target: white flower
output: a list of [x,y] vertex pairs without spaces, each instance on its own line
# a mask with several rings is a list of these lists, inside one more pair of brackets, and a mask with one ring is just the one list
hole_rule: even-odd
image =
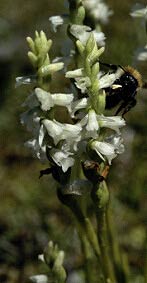
[[36,96],[39,101],[41,104],[41,109],[45,111],[50,110],[50,107],[51,109],[54,105],[54,102],[53,102],[51,94],[47,92],[42,89],[38,88],[36,88],[35,91]]
[[42,261],[43,262],[45,262],[44,255],[45,254],[39,254],[38,257],[38,259]]
[[91,143],[91,148],[96,151],[96,152],[104,162],[106,158],[107,159],[109,164],[111,164],[112,159],[114,159],[116,157],[115,148],[114,146],[106,142],[94,141]]
[[63,24],[64,22],[63,17],[62,17],[58,15],[56,16],[51,16],[49,19],[50,23],[51,22],[53,29],[54,33],[55,32],[57,31],[57,27]]
[[145,18],[147,17],[147,6],[144,8],[139,8],[139,9],[134,7],[131,13],[130,14],[132,17]]
[[80,69],[74,69],[76,70],[66,72],[66,73],[65,77],[68,78],[73,78],[82,77],[83,75],[83,68],[78,68]]
[[45,127],[50,137],[51,136],[53,139],[56,146],[58,142],[62,140],[66,140],[69,145],[75,150],[77,150],[77,142],[80,141],[81,137],[81,133],[80,135],[82,129],[80,125],[78,124],[73,125],[71,124],[67,124],[61,123],[55,120],[51,121],[53,120],[44,119],[42,122],[42,123]]
[[99,47],[100,46],[104,46],[105,45],[105,41],[106,37],[104,33],[96,30],[91,31],[93,32],[94,36],[95,39]]
[[[34,130],[35,134],[35,137],[31,140],[27,140],[29,141],[25,142],[25,146],[26,146],[32,150],[35,156],[39,159],[40,159],[41,162],[43,162],[47,161],[46,150],[46,145],[44,144],[43,143],[46,130],[45,129],[43,125],[40,126],[40,122],[39,121],[38,130],[37,128],[35,132]],[[40,118],[39,119],[40,121]]]
[[91,82],[89,77],[80,77],[75,79],[75,84],[77,87],[78,88],[81,90],[81,93],[86,93],[87,91],[87,87],[88,89],[91,85]]
[[42,274],[38,275],[35,275],[30,277],[30,280],[35,283],[48,283],[48,277],[46,275]]
[[89,99],[85,97],[83,98],[72,102],[71,107],[71,117],[74,118],[75,112],[81,109],[86,109],[88,105]]
[[86,93],[87,91],[87,87],[88,89],[91,85],[91,81],[89,77],[87,76],[85,76],[85,75],[82,68],[78,69],[74,69],[76,70],[66,72],[66,77],[69,78],[73,78],[75,79],[75,83],[76,87],[80,89],[82,93]]
[[97,120],[97,116],[96,112],[92,109],[90,109],[88,113],[88,121],[86,126],[86,130],[89,131],[97,131],[99,127]]
[[75,24],[71,25],[70,29],[70,33],[77,39],[81,41],[81,43],[83,43],[85,45],[91,33],[89,32],[91,32],[91,28],[89,26],[83,25],[78,25]]
[[36,82],[36,76],[32,76],[34,75],[30,76],[26,76],[18,77],[16,78],[16,82],[15,87],[18,87],[22,85],[28,85]]
[[147,49],[146,51],[142,52],[141,51],[138,55],[137,60],[142,61],[147,61]]
[[58,166],[62,167],[63,172],[66,172],[70,166],[71,167],[72,167],[74,163],[74,158],[70,156],[74,154],[70,152],[63,151],[59,149],[52,148],[50,151],[50,155],[54,161]]
[[136,56],[135,56],[138,61],[147,61],[147,44],[144,48],[140,48],[136,54]]
[[107,23],[109,18],[113,13],[113,11],[109,9],[107,5],[101,0],[83,0],[83,3],[85,7],[88,11],[91,16],[96,20],[100,21],[102,23]]
[[26,142],[25,141],[25,146],[27,146],[29,148],[33,151],[35,157],[36,156],[39,160],[40,158],[40,161],[44,163],[46,160],[47,162],[46,151],[46,146],[44,145],[45,146],[40,146],[38,140],[39,139],[35,139],[35,138],[31,140],[30,140]]
[[99,84],[99,89],[107,88],[108,87],[113,84],[113,83],[116,79],[116,74],[104,74],[106,75],[101,75],[101,78],[100,76],[99,78],[100,75],[98,75]]
[[103,142],[98,141],[94,141],[91,143],[91,147],[94,151],[95,150],[102,160],[108,160],[108,163],[111,164],[112,159],[114,159],[117,155],[122,153],[124,152],[124,148],[123,141],[120,135],[111,135],[111,136],[104,140],[107,140]]
[[69,108],[74,96],[72,95],[74,94],[70,94],[58,93],[52,94],[43,90],[40,88],[36,88],[35,91],[36,95],[38,99],[41,104],[41,109],[45,111],[49,110],[55,105],[61,106],[65,106],[65,107]]
[[97,115],[97,119],[100,127],[106,127],[116,131],[118,134],[120,131],[119,129],[124,126],[125,126],[126,123],[124,119],[120,116],[115,116],[107,117],[103,115]]
[[108,137],[107,137],[106,141],[111,143],[115,148],[116,155],[117,154],[121,154],[125,151],[124,150],[123,140],[120,134],[115,134],[117,135],[112,135]]
[[21,114],[20,119],[20,120],[23,125],[25,124],[27,128],[28,131],[32,131],[35,135],[36,131],[37,133],[40,127],[40,117],[38,117],[38,115],[35,109],[31,109]]
[[98,45],[103,46],[105,45],[105,34],[102,32],[101,32],[94,30],[90,30],[92,29],[88,26],[84,25],[79,25],[73,24],[72,26],[71,24],[70,30],[71,34],[77,39],[84,45],[86,45],[88,39],[91,34],[91,32],[92,32],[96,41]]

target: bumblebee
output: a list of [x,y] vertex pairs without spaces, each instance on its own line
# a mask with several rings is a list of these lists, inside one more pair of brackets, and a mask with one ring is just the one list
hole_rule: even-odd
[[100,62],[103,65],[110,68],[112,70],[116,71],[116,79],[110,87],[106,88],[105,87],[106,95],[106,109],[111,109],[117,106],[119,107],[116,111],[115,115],[118,115],[121,111],[123,116],[132,108],[136,105],[136,96],[138,89],[142,87],[142,78],[140,74],[137,70],[132,67],[129,66],[123,67],[119,65],[108,64]]

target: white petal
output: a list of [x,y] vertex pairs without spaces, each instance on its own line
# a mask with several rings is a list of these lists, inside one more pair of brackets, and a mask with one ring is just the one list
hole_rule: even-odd
[[24,76],[22,77],[18,77],[16,78],[16,82],[15,87],[20,87],[18,86],[25,84],[23,85],[28,85],[32,83],[36,82],[36,76]]
[[147,48],[145,45],[144,49],[137,54],[137,60],[142,61],[147,61]]
[[65,152],[60,150],[54,149],[53,148],[50,152],[50,154],[55,163],[59,166],[62,167],[63,172],[66,172],[70,166],[71,167],[72,167],[74,163],[74,159],[71,157],[70,156],[70,155],[74,155],[73,154],[69,152]]
[[126,123],[124,119],[120,116],[104,117],[106,116],[101,115],[97,115],[97,117],[99,124],[100,127],[106,127],[111,129],[114,130],[119,133],[119,128],[123,127],[123,125],[124,127]]
[[30,277],[31,281],[35,283],[48,283],[48,279],[46,275],[42,274],[38,275],[35,275]]
[[133,10],[135,11],[133,11],[129,14],[133,17],[140,17],[138,18],[142,17],[143,18],[144,17],[145,18],[147,14],[147,5],[145,8],[135,9]]
[[116,157],[115,148],[114,146],[106,142],[103,142],[95,141],[93,142],[92,143],[92,147],[103,160],[105,160],[105,158],[107,159],[109,164],[111,164],[112,159]]
[[42,122],[42,123],[45,127],[50,137],[51,136],[54,140],[55,144],[57,144],[62,138],[63,129],[62,128],[62,124],[61,124],[56,121],[48,120],[49,119],[44,119]]
[[57,31],[57,27],[63,24],[64,22],[63,17],[62,17],[58,15],[56,16],[51,16],[49,19],[50,23],[51,22],[53,29],[54,33],[55,32]]
[[106,88],[112,85],[113,83],[116,79],[116,75],[114,74],[107,74],[103,76],[99,79],[99,88],[101,89]]
[[68,140],[72,145],[75,142],[79,141],[81,137],[80,134],[80,133],[82,129],[80,125],[79,124],[71,125],[73,124],[60,123],[55,120],[53,121],[45,119],[42,122],[45,127],[46,128],[48,133],[54,140],[55,144],[56,144],[61,140]]
[[78,77],[80,78],[76,78],[76,80],[75,84],[77,87],[77,88],[81,89],[82,94],[83,93],[87,92],[87,88],[91,86],[91,81],[89,77]]
[[91,29],[90,27],[82,25],[77,25],[73,24],[70,29],[71,34],[77,39],[81,41],[81,43],[83,43],[85,45],[91,33],[90,34]]
[[115,152],[118,154],[120,154],[124,152],[124,149],[123,140],[120,134],[114,134],[116,135],[112,135],[107,138],[106,141],[111,143],[115,148]]
[[99,46],[104,46],[105,44],[105,40],[106,38],[104,33],[103,32],[99,32],[95,30],[93,30],[94,37],[96,41]]
[[28,131],[32,131],[35,135],[37,133],[40,127],[40,118],[36,115],[38,115],[36,111],[33,109],[31,109],[21,114],[20,119],[21,123],[26,125]]
[[81,109],[83,109],[87,107],[88,105],[88,103],[89,99],[87,98],[83,98],[78,100],[77,100],[73,102],[72,103],[72,108],[71,117],[74,117],[75,112]]
[[66,72],[66,73],[65,77],[68,78],[74,78],[83,76],[83,68],[81,68],[71,71]]
[[38,257],[38,259],[42,261],[43,262],[45,262],[44,258],[44,254],[39,254]]
[[39,132],[38,142],[40,147],[42,146],[44,137],[45,135],[45,130],[43,125],[41,125]]
[[40,88],[36,88],[35,91],[36,96],[41,104],[41,109],[45,111],[50,110],[50,108],[54,106],[54,104],[51,94],[47,92]]
[[97,131],[99,127],[98,124],[97,120],[97,116],[94,110],[92,109],[90,109],[88,113],[88,122],[86,128],[87,131]]
[[55,105],[63,106],[67,106],[70,105],[73,100],[74,96],[73,94],[68,94],[60,93],[56,93],[58,94],[54,94],[50,95],[52,96],[52,99]]

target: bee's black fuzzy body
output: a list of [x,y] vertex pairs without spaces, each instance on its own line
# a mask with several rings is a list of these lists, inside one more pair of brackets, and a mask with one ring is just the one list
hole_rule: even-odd
[[[118,115],[121,111],[123,117],[130,109],[136,105],[136,96],[138,89],[142,85],[142,81],[140,73],[135,69],[129,66],[122,68],[124,67],[119,66],[121,71],[120,70],[120,74],[110,87],[109,87],[105,89],[106,93],[106,109],[111,109],[117,106],[118,106],[118,108],[115,114],[116,115]],[[116,69],[116,65],[110,65],[111,66],[115,67]],[[103,64],[108,67],[109,65],[108,64]]]

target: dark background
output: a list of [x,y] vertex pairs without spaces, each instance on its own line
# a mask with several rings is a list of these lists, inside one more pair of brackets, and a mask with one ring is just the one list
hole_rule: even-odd
[[[20,124],[19,117],[23,110],[21,106],[27,94],[27,87],[15,88],[15,77],[30,74],[31,70],[27,56],[28,47],[25,38],[34,35],[34,31],[43,29],[49,38],[53,39],[53,47],[51,53],[52,58],[59,55],[65,38],[64,27],[56,35],[52,31],[48,20],[49,16],[67,13],[67,6],[62,1],[12,0],[0,0],[0,7],[0,157],[0,194],[1,198],[0,213],[0,282],[21,283],[25,282],[29,276],[43,271],[37,259],[37,255],[41,253],[48,240],[53,240],[58,243],[60,248],[65,250],[66,254],[65,265],[71,273],[75,266],[80,269],[81,260],[80,251],[80,245],[75,230],[73,230],[72,217],[59,202],[56,196],[54,181],[48,175],[39,180],[39,171],[44,168],[39,161],[34,159],[29,151],[23,144],[30,136]],[[138,105],[126,115],[127,126],[123,133],[126,150],[124,154],[114,161],[108,181],[111,192],[111,204],[120,243],[124,251],[128,254],[130,263],[133,282],[142,283],[142,277],[145,254],[144,248],[147,217],[146,201],[147,197],[147,170],[146,145],[147,127],[146,122],[147,100],[147,90],[143,90],[138,95]],[[147,40],[143,23],[141,21],[132,19],[129,15],[131,8],[136,1],[120,1],[110,0],[106,2],[114,12],[107,25],[102,27],[106,35],[106,49],[103,61],[116,64],[126,65],[130,64],[136,66],[134,55],[137,49],[144,46]],[[147,70],[146,63],[136,64],[144,79],[147,80]],[[57,89],[61,88],[57,80]],[[140,1],[143,5],[147,1]]]

